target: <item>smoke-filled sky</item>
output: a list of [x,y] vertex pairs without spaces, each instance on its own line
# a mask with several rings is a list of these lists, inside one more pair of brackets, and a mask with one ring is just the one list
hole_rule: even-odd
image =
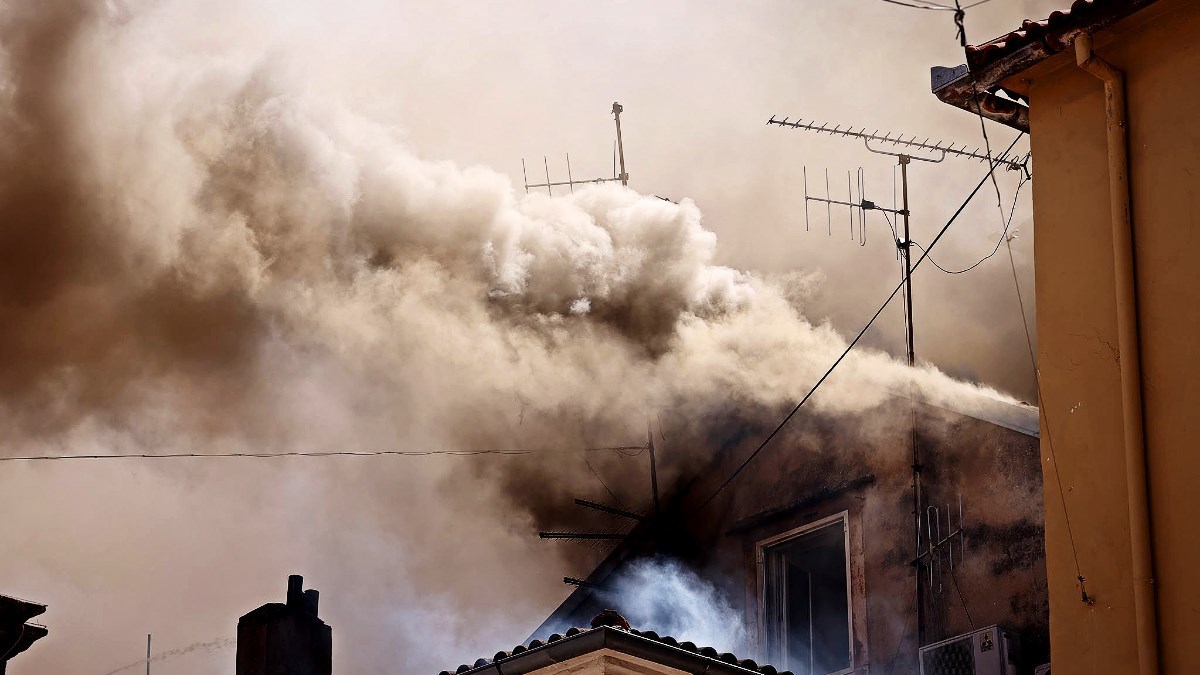
[[[801,397],[899,278],[886,224],[872,217],[866,247],[850,239],[843,211],[827,226],[815,207],[806,233],[800,166],[838,178],[862,165],[870,197],[890,203],[891,164],[853,143],[763,126],[771,113],[826,119],[963,142],[979,140],[979,122],[928,94],[928,67],[962,62],[950,15],[861,0],[718,3],[423,3],[248,0],[12,0],[0,6],[0,401],[0,455],[523,448],[522,456],[0,462],[0,592],[46,603],[50,636],[11,663],[10,673],[107,674],[136,661],[153,632],[158,674],[233,673],[231,638],[238,615],[283,595],[286,574],[301,573],[322,592],[322,615],[334,626],[336,670],[356,673],[433,672],[520,641],[566,594],[561,576],[586,574],[590,552],[538,541],[536,525],[571,521],[571,497],[645,499],[643,459],[581,448],[641,443],[647,411],[699,417],[717,408],[779,406]],[[917,381],[931,399],[1032,397],[1027,350],[1005,249],[970,274],[948,276],[924,267],[916,277]],[[830,413],[870,408],[907,381],[898,307],[812,404]],[[980,164],[949,160],[911,167],[915,239],[926,243],[982,173]],[[621,101],[631,190],[612,185],[549,198],[521,189],[520,158],[564,178],[566,150],[577,178],[611,172],[611,102]],[[991,250],[1002,228],[994,194],[985,190],[934,253],[944,267],[963,268]],[[995,0],[968,13],[968,36],[979,42],[1053,8],[1054,3]],[[1031,303],[1029,194],[1017,202],[1014,254]],[[1006,147],[1014,132],[989,124],[993,147]],[[999,183],[1008,211],[1016,177],[1002,172]]]

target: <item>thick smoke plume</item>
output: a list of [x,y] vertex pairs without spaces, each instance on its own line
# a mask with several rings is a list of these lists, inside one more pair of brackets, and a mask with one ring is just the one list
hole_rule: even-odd
[[[678,204],[610,185],[555,198],[514,192],[508,178],[485,168],[420,159],[397,130],[311,94],[284,57],[210,53],[176,42],[154,2],[15,1],[0,8],[0,428],[3,454],[525,448],[539,452],[521,460],[402,460],[371,463],[117,465],[48,469],[30,465],[4,478],[5,494],[63,513],[84,513],[69,535],[46,539],[23,531],[0,571],[46,595],[64,641],[84,633],[82,610],[71,605],[98,592],[117,632],[152,610],[120,604],[122,589],[190,587],[155,616],[177,615],[172,602],[204,603],[213,586],[229,586],[210,611],[178,622],[179,645],[232,622],[298,559],[321,573],[338,638],[356,646],[338,650],[345,672],[441,668],[447,660],[488,652],[527,628],[492,624],[500,607],[534,619],[558,589],[522,592],[551,556],[529,539],[535,525],[555,524],[571,497],[599,489],[590,473],[629,474],[617,456],[580,453],[579,448],[641,443],[646,413],[655,409],[698,416],[739,406],[766,409],[798,399],[846,345],[830,326],[807,321],[797,289],[812,281],[770,280],[714,264],[717,240],[690,199]],[[932,403],[981,394],[1005,398],[929,369],[914,371],[875,351],[854,354],[811,403],[826,412],[867,410],[914,380]],[[66,643],[38,645],[47,669],[57,672],[96,670],[97,659],[62,654]],[[705,447],[668,459],[668,471],[704,459]],[[54,477],[55,500],[21,484]]]

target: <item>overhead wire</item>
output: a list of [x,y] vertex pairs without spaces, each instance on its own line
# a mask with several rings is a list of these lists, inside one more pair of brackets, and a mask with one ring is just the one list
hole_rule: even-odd
[[975,631],[975,623],[970,612],[964,595],[959,584],[954,568],[951,565],[950,570],[950,575],[958,597],[967,620],[970,630]]
[[432,450],[324,451],[241,452],[189,453],[128,453],[73,455],[64,454],[52,455],[0,456],[0,461],[76,460],[133,459],[223,458],[255,458],[365,456],[465,456],[496,455],[507,456],[557,453],[610,451],[627,456],[627,452],[641,449],[643,446],[610,446],[572,449],[539,450],[525,449]]
[[1086,604],[1093,604],[1094,598],[1087,593],[1085,578],[1080,564],[1061,477],[1053,442],[1053,435],[1044,395],[1040,382],[1040,371],[1038,367],[1017,273],[1015,266],[1015,260],[1011,248],[1011,240],[1015,238],[1015,234],[1005,239],[1016,293],[1036,388],[1041,419],[1046,429],[1046,444],[1049,451],[1049,460],[1054,469],[1054,477],[1061,504],[1070,547],[1077,577],[1080,586],[1081,600]]
[[912,3],[901,0],[880,0],[883,2],[910,8],[926,10],[943,11],[953,11],[953,8],[933,3],[917,4]]
[[[966,273],[974,270],[996,254],[1001,244],[1005,242],[1008,233],[1011,227],[1019,197],[1020,191],[1027,181],[1023,173],[1015,192],[1010,210],[1007,219],[1003,221],[1003,229],[992,251],[969,266],[962,269],[954,270],[947,269],[940,264],[931,255],[929,259],[930,263],[939,270],[947,274],[956,275]],[[924,252],[925,250],[917,241],[911,242]]]
[[[1064,492],[1053,447],[1053,443],[1048,417],[1045,410],[1043,394],[1040,383],[1040,373],[1037,367],[1031,336],[1024,308],[1010,243],[1012,237],[1003,234],[1001,239],[1007,246],[1022,319],[1039,399],[1039,409],[1047,430],[1047,445],[1049,449],[1051,462],[1055,468],[1055,477],[1062,506],[1078,580],[1080,585],[1081,599],[1086,604],[1091,604],[1094,600],[1086,591],[1084,577],[1082,573],[1067,510]],[[982,3],[974,3],[965,7],[961,6],[960,0],[955,0],[956,9],[954,19],[958,31],[957,36],[964,51],[968,75],[971,81],[975,112],[979,120],[987,154],[990,160],[991,155],[990,144],[980,102],[980,94],[967,51],[968,44],[965,27],[965,10]],[[997,204],[1003,220],[1002,202],[998,185],[993,176],[993,184],[996,190]],[[1009,223],[1012,217],[1010,212]]]
[[[905,285],[910,276],[928,257],[928,251],[932,250],[974,197],[1000,165],[996,160],[989,159],[989,171],[979,182],[936,235],[922,255],[876,311],[833,363],[801,399],[745,459],[700,506],[702,508],[710,503],[762,452],[821,386],[861,340],[871,326]],[[1021,132],[1004,153],[1010,152],[1025,133]]]
[[[955,0],[954,22],[957,30],[957,36],[964,53],[964,58],[967,68],[967,73],[971,83],[975,113],[979,119],[981,131],[985,147],[985,151],[988,161],[992,162],[992,153],[990,145],[990,140],[986,127],[985,119],[982,113],[979,90],[974,72],[970,66],[971,62],[968,51],[968,41],[965,26],[966,9],[977,6],[983,2],[972,3],[966,7],[961,6],[960,0]],[[993,172],[990,177],[995,190],[997,207],[1002,210],[1002,198],[998,184]]]
[[[881,0],[882,2],[917,9],[937,11],[956,11],[955,7],[950,6],[925,0],[917,0],[920,4],[912,2],[907,2],[903,0]],[[976,0],[978,1],[961,8],[965,10],[990,2],[992,0]]]
[[8,649],[2,654],[0,654],[0,664],[3,664],[25,637],[25,632],[26,624],[22,623],[16,639]]
[[603,479],[595,470],[591,464],[591,463],[585,460],[585,464],[590,473],[592,474],[618,506],[622,508],[626,508],[622,501],[616,496]]

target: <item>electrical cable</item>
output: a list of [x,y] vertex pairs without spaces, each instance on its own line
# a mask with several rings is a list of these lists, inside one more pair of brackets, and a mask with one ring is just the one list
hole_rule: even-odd
[[435,456],[524,455],[552,453],[612,451],[623,455],[626,451],[639,450],[643,446],[612,446],[575,449],[543,450],[511,449],[449,450],[432,450],[410,451],[391,450],[371,451],[290,451],[270,453],[237,452],[217,453],[165,453],[161,454],[141,453],[76,455],[41,455],[0,457],[0,461],[70,460],[77,459],[145,459],[196,458],[269,458],[294,457],[373,456]]
[[888,665],[887,672],[895,672],[895,663],[899,657],[903,647],[905,646],[905,640],[909,634],[909,629],[913,616],[906,612],[907,616],[905,623],[900,632],[897,639],[897,644],[892,657],[887,663]]
[[967,619],[970,630],[975,631],[975,624],[969,610],[963,593],[961,589],[954,569],[950,566],[950,575],[965,615]]
[[[924,4],[915,4],[901,0],[880,0],[883,2],[916,9],[939,11],[956,11],[955,7],[944,5],[926,0],[917,0]],[[969,9],[989,2],[992,0],[977,0],[977,1],[962,8],[964,10]]]
[[[945,268],[930,256],[929,260],[931,264],[944,273],[953,275],[962,274],[973,270],[992,257],[997,253],[1000,245],[1006,241],[1006,238],[1011,226],[1019,196],[1020,191],[1026,181],[1023,174],[1018,183],[1014,196],[1011,209],[1003,228],[1002,232],[995,245],[992,251],[968,267],[958,270],[950,270]],[[920,244],[914,241],[913,244],[923,251],[926,251]]]
[[24,638],[26,626],[23,622],[20,627],[20,630],[16,639],[12,644],[0,657],[0,665],[3,665],[4,663]]
[[910,8],[926,10],[943,11],[953,11],[953,8],[946,6],[933,3],[923,4],[915,4],[898,0],[880,0],[883,2]]
[[623,503],[613,492],[588,461],[585,460],[585,464],[590,473],[594,476],[608,494],[615,501],[617,505],[623,509],[627,508]]
[[1095,598],[1086,592],[1086,579],[1082,574],[1059,469],[1054,448],[1052,432],[1044,395],[1040,383],[1040,372],[1037,365],[1031,334],[1025,311],[1013,254],[1011,248],[1012,237],[1005,239],[1017,297],[1026,339],[1031,366],[1033,371],[1041,419],[1046,428],[1046,438],[1050,461],[1054,469],[1054,478],[1062,507],[1070,547],[1080,588],[1082,602],[1089,605],[1093,604]]
[[[994,160],[989,160],[989,171],[979,182],[953,214],[930,243],[928,248],[912,267],[910,273],[905,276],[833,363],[801,399],[783,419],[748,456],[700,506],[701,509],[713,501],[778,434],[812,396],[855,347],[876,320],[905,285],[905,283],[928,256],[928,250],[932,250],[974,197],[1001,164]],[[1021,132],[1004,153],[1010,152],[1025,133]]]
[[[980,1],[963,8],[959,0],[955,0],[955,7],[954,20],[957,30],[957,35],[964,52],[964,59],[967,66],[967,72],[971,82],[975,112],[979,120],[985,147],[985,151],[988,161],[992,163],[992,155],[989,138],[980,102],[980,95],[974,73],[970,66],[971,62],[967,51],[968,47],[968,40],[966,35],[965,24],[966,9],[982,4]],[[991,177],[997,200],[997,207],[1002,210],[1002,199],[999,187],[993,173]]]

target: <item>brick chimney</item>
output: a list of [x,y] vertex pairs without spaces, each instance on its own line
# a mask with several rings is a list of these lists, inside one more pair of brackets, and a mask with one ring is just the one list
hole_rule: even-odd
[[236,675],[331,675],[331,659],[332,647],[331,628],[318,617],[318,590],[303,590],[303,577],[291,574],[288,579],[286,603],[268,603],[239,618],[237,632]]

